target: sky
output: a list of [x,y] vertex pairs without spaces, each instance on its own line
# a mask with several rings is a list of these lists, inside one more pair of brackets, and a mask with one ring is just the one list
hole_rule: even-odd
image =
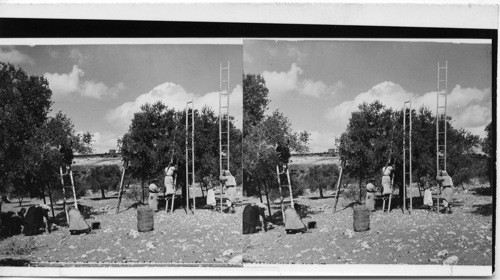
[[269,91],[269,112],[278,109],[288,117],[295,131],[310,131],[310,152],[323,152],[334,147],[335,138],[340,136],[346,129],[351,113],[357,109],[359,104],[379,100],[388,107],[401,109],[405,101],[412,99],[413,108],[424,106],[436,112],[437,72],[438,62],[443,63],[448,60],[448,114],[453,118],[452,125],[457,128],[462,128],[481,137],[485,136],[484,128],[492,119],[492,68],[491,44],[479,43],[431,42],[357,41],[245,40],[243,55],[245,74],[259,74],[263,76]]
[[140,106],[146,103],[153,103],[160,100],[168,106],[180,110],[184,109],[187,101],[194,99],[195,108],[200,109],[204,106],[211,107],[217,114],[219,103],[219,65],[230,63],[230,114],[235,117],[237,126],[241,128],[242,118],[242,45],[201,45],[197,44],[175,45],[127,45],[48,45],[26,46],[0,46],[0,61],[9,62],[23,69],[30,75],[46,76],[53,94],[52,99],[54,101],[52,114],[60,110],[71,118],[77,132],[91,132],[94,136],[93,148],[95,153],[102,153],[117,148],[117,139],[127,132],[134,113],[140,111]]

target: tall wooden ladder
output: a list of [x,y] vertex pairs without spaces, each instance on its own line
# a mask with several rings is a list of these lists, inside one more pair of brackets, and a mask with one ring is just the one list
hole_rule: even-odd
[[194,193],[195,175],[194,152],[194,125],[195,127],[194,118],[194,100],[187,102],[185,110],[186,124],[185,147],[186,145],[185,156],[186,189],[185,194],[186,192],[185,210],[187,214],[189,208],[189,204],[190,190],[193,189],[193,200],[192,213],[194,214],[196,208],[195,199],[196,195]]
[[[294,207],[294,203],[292,189],[288,165],[285,167],[282,166],[282,169],[286,169],[286,171],[280,170],[280,166],[278,164],[276,168],[277,172],[277,176],[279,188],[280,196],[280,202],[283,219],[283,222],[285,222],[284,208],[283,201],[284,200],[282,192],[282,187],[288,187],[289,192],[290,196],[290,200],[292,209],[296,209]],[[281,175],[284,175],[282,174],[286,174],[286,182],[282,182],[281,179]]]
[[[448,63],[446,60],[444,66],[438,62],[437,85],[437,94],[436,123],[436,176],[439,175],[439,170],[446,170],[447,164],[447,103],[447,91],[448,82],[447,84],[448,72]],[[437,201],[437,211],[439,214],[440,208],[440,199],[441,187],[438,182]]]
[[413,195],[412,190],[412,130],[412,104],[411,100],[404,102],[403,113],[403,176],[403,201],[402,210],[404,214],[407,209],[406,205],[406,201],[409,191],[409,196],[410,200],[408,213],[411,213],[413,204],[412,203],[412,199]]
[[[222,175],[223,170],[229,170],[230,166],[230,129],[229,106],[230,75],[229,77],[230,70],[230,64],[231,63],[227,62],[227,66],[223,66],[220,62],[219,98],[219,116],[218,120],[219,124],[219,168],[220,166],[219,174]],[[219,211],[223,212],[222,211],[223,207],[224,183],[225,182],[221,182],[220,189],[220,207]]]
[[64,179],[64,175],[70,174],[69,175],[70,179],[73,193],[74,202],[74,206],[76,210],[78,210],[78,206],[76,194],[76,191],[74,183],[73,174],[71,168],[71,166],[67,166],[66,174],[63,173],[63,168],[64,167],[60,166],[60,177],[62,185],[63,197],[63,205],[67,220],[68,226],[69,224],[69,216],[66,205],[67,205],[66,200],[65,184]]

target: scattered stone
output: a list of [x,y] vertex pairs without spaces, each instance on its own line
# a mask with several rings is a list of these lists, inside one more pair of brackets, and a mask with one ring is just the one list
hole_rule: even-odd
[[219,262],[225,262],[225,259],[221,258],[214,258],[214,261]]
[[438,263],[442,260],[434,258],[429,258],[428,261]]
[[364,249],[368,249],[372,247],[368,244],[368,242],[367,241],[363,241],[361,244],[361,247]]
[[131,238],[135,239],[139,237],[139,232],[133,229],[130,229],[129,233],[128,231],[128,236],[133,237]]
[[355,236],[355,235],[354,231],[350,230],[351,229],[346,229],[344,233],[343,234],[343,235],[349,237],[347,238],[351,238]]
[[224,257],[228,257],[230,256],[235,252],[231,249],[227,249],[229,250],[224,251],[222,255]]
[[232,264],[238,264],[242,263],[243,259],[243,256],[242,255],[238,255],[234,257],[229,260],[229,263]]
[[146,243],[146,247],[149,249],[154,249],[157,247],[150,241]]
[[439,251],[437,254],[437,257],[446,257],[444,256],[448,255],[448,251],[446,250],[441,250],[443,251]]
[[452,256],[448,258],[443,262],[443,265],[457,265],[459,260],[460,259],[456,256]]
[[456,235],[456,233],[452,231],[448,231],[447,234],[450,235]]

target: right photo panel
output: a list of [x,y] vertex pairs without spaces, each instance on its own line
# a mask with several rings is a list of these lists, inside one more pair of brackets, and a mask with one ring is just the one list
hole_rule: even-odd
[[244,40],[243,65],[243,206],[242,219],[244,263],[267,264],[388,264],[492,266],[493,208],[495,161],[492,83],[492,45],[490,40],[396,40]]

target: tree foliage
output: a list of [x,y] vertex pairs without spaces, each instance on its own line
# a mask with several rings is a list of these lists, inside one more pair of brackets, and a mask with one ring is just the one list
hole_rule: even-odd
[[[341,158],[347,160],[347,166],[346,170],[352,178],[357,178],[360,182],[369,178],[376,178],[376,182],[380,182],[381,170],[386,164],[389,159],[394,160],[396,172],[395,177],[395,185],[402,186],[403,176],[403,112],[387,108],[378,101],[368,104],[361,104],[358,111],[352,113],[347,129],[341,136],[339,148]],[[436,136],[435,117],[428,108],[424,107],[412,111],[412,173],[414,182],[428,174],[432,176],[436,173]],[[462,129],[451,127],[452,119],[448,116],[447,127],[447,171],[455,179],[465,180],[481,174],[459,174],[474,162],[475,151],[480,141],[478,137]]]
[[120,167],[116,165],[104,165],[102,166],[95,166],[90,169],[90,173],[86,176],[82,180],[85,185],[94,192],[100,191],[102,199],[106,198],[105,193],[110,190],[117,190],[120,182],[121,174]]
[[322,165],[317,165],[309,167],[309,168],[305,177],[305,182],[312,192],[313,191],[319,190],[320,197],[323,198],[324,196],[323,191],[333,187],[336,181],[338,180],[339,172],[337,165],[333,164],[324,164]]
[[0,175],[1,193],[14,192],[19,196],[25,195],[44,197],[45,191],[50,189],[50,185],[58,182],[59,167],[62,160],[58,151],[60,145],[72,143],[76,152],[87,153],[91,151],[91,143],[92,137],[91,133],[76,134],[71,120],[60,111],[53,116],[49,115],[52,103],[51,98],[52,94],[47,81],[44,77],[30,76],[20,68],[16,69],[13,65],[0,62],[0,127]]
[[309,134],[308,132],[296,132],[292,131],[289,119],[277,110],[266,116],[268,101],[267,95],[269,91],[265,85],[265,80],[259,75],[247,74],[244,78],[243,98],[246,102],[244,100],[244,116],[249,116],[245,122],[244,129],[243,151],[244,155],[243,164],[244,168],[243,173],[243,179],[246,195],[258,195],[260,190],[276,189],[278,187],[276,170],[276,166],[278,162],[277,154],[275,148],[278,143],[285,143],[287,139],[290,145],[289,147],[291,152],[304,152],[308,150],[307,146]]
[[[151,105],[147,104],[141,107],[141,111],[135,114],[131,124],[129,130],[119,142],[123,159],[129,163],[128,173],[134,178],[143,182],[155,178],[160,178],[164,176],[163,170],[171,160],[178,165],[177,183],[181,186],[185,185],[185,175],[186,117],[184,111],[176,111],[160,102]],[[205,107],[200,111],[194,109],[194,119],[195,131],[194,135],[195,151],[195,171],[196,181],[200,182],[202,178],[211,174],[217,177],[219,173],[219,131],[218,118],[212,109]],[[241,183],[241,130],[235,127],[233,118],[230,118],[230,171],[235,175],[237,182]]]

